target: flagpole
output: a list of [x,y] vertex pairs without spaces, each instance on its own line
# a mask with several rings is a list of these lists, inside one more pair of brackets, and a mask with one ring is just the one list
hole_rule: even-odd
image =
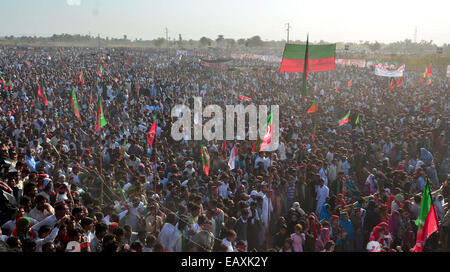
[[155,172],[154,177],[155,177],[153,181],[154,185],[154,192],[156,195],[156,184],[157,168],[157,147],[156,149],[157,139],[156,134],[155,132],[154,139],[154,147],[155,163],[155,170],[154,170]]
[[[101,188],[100,198],[100,202],[101,206],[103,206],[104,200],[104,182],[102,182],[101,185],[100,190]],[[103,162],[102,153],[102,149],[101,151],[102,145],[100,145],[100,162],[100,170],[99,168],[100,174],[100,179],[102,175],[102,160]],[[103,140],[101,128],[100,129],[100,136],[101,144]]]

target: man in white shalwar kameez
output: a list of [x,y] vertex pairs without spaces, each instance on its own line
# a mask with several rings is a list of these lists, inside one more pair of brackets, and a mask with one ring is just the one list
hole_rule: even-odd
[[269,199],[271,196],[271,190],[267,190],[263,197],[262,211],[261,216],[263,227],[260,233],[260,241],[265,241],[267,233],[266,234],[267,229],[273,210],[272,200],[269,207]]
[[322,177],[321,180],[320,185],[316,185],[316,191],[317,195],[316,198],[317,202],[316,211],[316,215],[320,215],[320,213],[325,202],[329,195],[329,188],[324,184],[324,180]]

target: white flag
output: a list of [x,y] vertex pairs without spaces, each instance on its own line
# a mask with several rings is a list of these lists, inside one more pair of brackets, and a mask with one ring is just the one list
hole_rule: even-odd
[[233,148],[230,153],[230,158],[228,164],[230,168],[230,170],[233,170],[235,167],[235,162],[237,155],[237,149],[235,144],[233,147]]

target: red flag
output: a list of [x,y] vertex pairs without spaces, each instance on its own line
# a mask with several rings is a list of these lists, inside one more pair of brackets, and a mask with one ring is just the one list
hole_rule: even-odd
[[318,105],[316,100],[315,99],[312,105],[308,110],[307,112],[308,114],[318,111]]
[[152,147],[153,142],[156,136],[157,122],[155,121],[152,125],[152,126],[148,133],[147,134],[147,142],[149,147]]
[[40,84],[38,87],[38,96],[42,98],[44,101],[45,106],[47,106],[47,101],[48,103],[46,95],[42,87],[41,86]]
[[226,139],[224,139],[223,144],[221,148],[221,154],[222,152],[221,157],[224,158],[224,153],[226,153],[226,148],[227,150],[226,145]]
[[397,81],[397,86],[399,87],[403,86],[403,77],[399,77]]
[[81,71],[78,77],[78,82],[82,84],[86,83],[84,81],[84,76],[82,71]]
[[101,100],[100,96],[98,97],[97,108],[97,116],[95,126],[94,134],[99,130],[108,124],[104,116]]
[[395,83],[394,85],[395,79],[393,78],[391,78],[390,83],[390,88],[393,89],[395,88]]
[[415,252],[422,252],[425,245],[426,241],[434,232],[438,230],[438,219],[437,217],[435,208],[433,204],[431,204],[430,209],[424,224],[417,232],[416,243],[412,251]]
[[242,100],[248,100],[246,101],[251,102],[252,100],[253,99],[244,95],[239,95],[239,98]]
[[261,146],[259,151],[264,151],[269,145],[272,139],[273,135],[273,125],[272,121],[273,113],[271,112],[268,117],[266,132],[264,138],[262,139]]
[[430,62],[429,67],[427,70],[427,77],[430,78],[431,78],[432,74],[432,62],[431,64]]
[[209,176],[210,162],[210,158],[207,152],[207,148],[202,145],[201,146],[201,150],[202,166],[203,170],[207,176]]

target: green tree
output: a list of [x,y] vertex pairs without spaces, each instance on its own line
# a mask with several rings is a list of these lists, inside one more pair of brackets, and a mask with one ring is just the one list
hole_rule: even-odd
[[251,47],[261,47],[263,45],[263,41],[262,41],[260,36],[253,36],[253,37],[247,40],[246,42],[246,46]]
[[206,37],[202,37],[200,40],[201,45],[205,47],[206,46],[210,46],[212,44],[212,40]]
[[159,38],[153,41],[153,43],[154,43],[157,48],[158,46],[158,48],[162,46],[166,41],[164,38]]

